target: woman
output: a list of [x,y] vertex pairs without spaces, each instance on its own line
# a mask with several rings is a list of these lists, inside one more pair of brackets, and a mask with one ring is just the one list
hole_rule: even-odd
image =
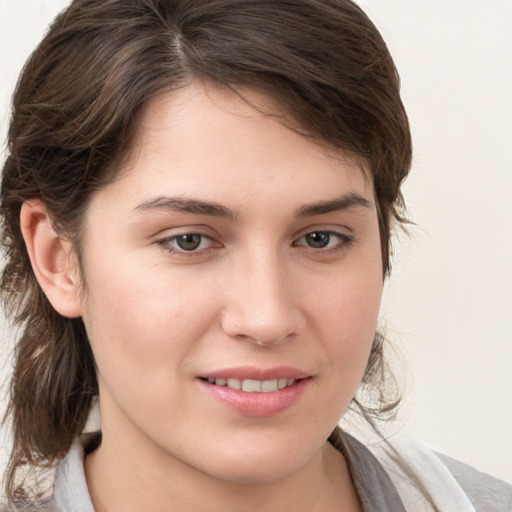
[[[15,440],[5,486],[10,508],[104,511],[157,510],[367,510],[506,510],[512,500],[510,488],[412,445],[386,445],[375,454],[336,427],[339,419],[352,406],[369,419],[392,409],[395,403],[383,396],[382,337],[375,333],[383,280],[389,268],[389,243],[394,221],[404,222],[400,187],[411,165],[410,134],[393,62],[376,28],[351,1],[306,1],[76,0],[57,20],[26,66],[16,91],[2,186],[3,239],[8,261],[1,280],[6,302],[20,326],[9,410]],[[101,410],[101,433],[80,436],[96,396]],[[473,483],[494,488],[489,494],[498,508],[486,508],[488,496],[472,492]],[[39,471],[38,488],[21,480],[27,467]],[[43,470],[57,466],[48,484]]]

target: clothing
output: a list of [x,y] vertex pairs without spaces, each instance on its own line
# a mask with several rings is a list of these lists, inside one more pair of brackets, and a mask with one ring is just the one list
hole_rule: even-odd
[[[351,469],[355,484],[364,506],[365,502],[364,494],[371,490],[371,485],[365,485],[365,489],[358,489],[358,480],[365,482],[369,464],[361,464],[366,450],[374,457],[373,464],[377,464],[388,476],[401,500],[403,508],[388,509],[398,511],[417,512],[512,512],[512,485],[444,455],[437,454],[407,436],[401,435],[383,442],[371,444],[367,447],[355,439],[342,433],[344,443],[349,452],[348,456],[349,466],[355,462],[356,468]],[[379,510],[378,508],[367,508],[372,512]]]
[[[373,445],[368,448],[352,436],[337,430],[330,439],[331,443],[342,452],[347,461],[352,478],[365,512],[512,512],[512,486],[491,476],[481,473],[467,465],[441,455],[437,455],[420,444],[403,437],[399,439]],[[100,435],[85,435],[72,446],[71,450],[58,466],[54,487],[54,500],[59,512],[95,512],[88,492],[84,471],[84,454],[93,450],[100,443]],[[416,477],[433,504],[427,499],[413,482]],[[407,461],[404,468],[396,460]]]

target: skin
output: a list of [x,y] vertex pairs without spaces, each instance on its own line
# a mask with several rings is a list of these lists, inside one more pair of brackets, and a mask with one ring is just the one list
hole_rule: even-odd
[[[65,271],[66,302],[47,285],[50,300],[67,315],[82,315],[98,367],[103,444],[86,459],[86,476],[95,508],[99,512],[149,510],[234,511],[333,510],[356,511],[361,509],[343,457],[325,441],[350,402],[362,378],[373,340],[382,290],[382,268],[378,224],[372,185],[354,158],[307,141],[271,117],[262,115],[227,90],[212,84],[194,83],[176,92],[162,94],[148,102],[128,159],[118,180],[94,194],[85,218],[83,245],[84,292],[80,294],[76,269],[62,253],[53,265],[54,274]],[[199,376],[239,366],[265,369],[284,366],[299,369],[309,377],[302,393],[292,405],[268,417],[246,416],[210,396]],[[177,211],[175,199],[221,205],[213,212]],[[200,233],[198,249],[186,251],[179,247],[177,235]],[[248,90],[251,101],[267,107],[271,100]],[[25,226],[38,225],[25,206]],[[41,206],[32,206],[42,224]],[[327,243],[326,247],[311,246],[320,239]]]

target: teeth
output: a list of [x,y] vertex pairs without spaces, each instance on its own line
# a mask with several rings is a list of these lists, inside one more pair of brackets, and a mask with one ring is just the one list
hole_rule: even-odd
[[246,379],[242,381],[242,390],[248,392],[261,392],[262,388],[262,381],[247,379]]
[[242,381],[238,379],[227,379],[227,381],[226,385],[231,388],[237,390],[241,390],[242,388]]
[[245,379],[243,380],[231,378],[227,379],[217,378],[208,378],[208,383],[220,386],[226,386],[232,389],[245,391],[250,393],[255,392],[271,392],[280,390],[293,385],[296,382],[295,379],[289,379],[283,378],[263,381],[250,379]]
[[261,391],[264,392],[268,392],[277,391],[278,389],[278,379],[274,379],[274,380],[261,381]]

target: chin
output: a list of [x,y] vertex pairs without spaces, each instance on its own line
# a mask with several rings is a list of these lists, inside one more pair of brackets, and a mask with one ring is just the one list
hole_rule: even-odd
[[264,446],[259,442],[253,442],[252,445],[247,446],[242,450],[229,449],[229,453],[223,452],[222,457],[218,456],[207,458],[208,462],[217,459],[219,464],[203,466],[204,471],[219,480],[242,485],[261,485],[279,481],[287,478],[304,468],[314,458],[316,453],[322,452],[320,448],[311,453],[307,453],[293,446],[293,443],[283,443],[276,446]]

